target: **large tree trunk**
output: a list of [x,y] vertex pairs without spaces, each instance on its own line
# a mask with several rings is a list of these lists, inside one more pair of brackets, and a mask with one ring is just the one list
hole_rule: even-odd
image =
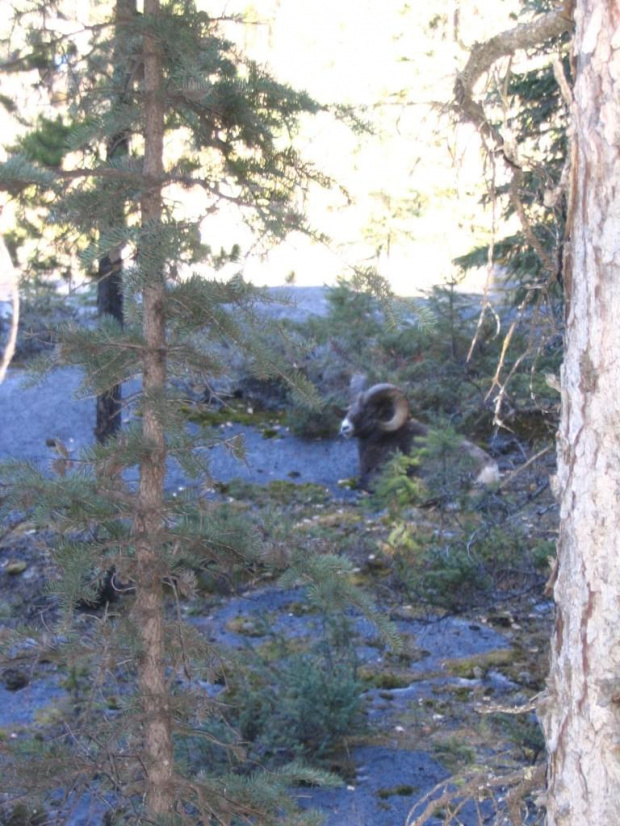
[[542,712],[549,756],[548,826],[616,826],[620,821],[620,539],[620,291],[620,0],[578,0],[575,14],[577,73],[574,93],[572,190],[566,282],[567,307],[565,360],[562,373],[562,415],[558,445],[558,480],[561,522],[555,595],[557,611],[547,703]]
[[[152,822],[171,813],[174,805],[173,752],[169,688],[165,672],[163,565],[161,546],[163,527],[164,486],[166,451],[165,436],[159,405],[166,383],[165,285],[162,264],[154,266],[152,257],[139,253],[139,264],[143,268],[146,285],[143,290],[143,331],[145,342],[143,361],[143,436],[147,450],[141,462],[137,515],[134,525],[137,563],[137,590],[135,614],[139,627],[142,649],[139,665],[139,683],[144,719],[144,761],[147,774],[145,803],[147,816]],[[143,234],[156,237],[155,229],[162,219],[162,200],[161,179],[163,167],[164,107],[162,96],[162,76],[161,45],[154,33],[154,23],[159,13],[159,0],[144,0],[144,14],[147,29],[144,38],[145,151],[143,172],[144,178],[141,212]]]

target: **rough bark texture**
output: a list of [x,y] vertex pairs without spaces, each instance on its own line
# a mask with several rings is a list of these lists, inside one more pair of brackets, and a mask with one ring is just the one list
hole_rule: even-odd
[[620,489],[620,77],[620,0],[578,0],[575,15],[577,72],[573,111],[573,156],[567,296],[566,353],[562,376],[562,416],[558,445],[558,484],[561,512],[558,566],[555,594],[557,613],[549,681],[549,697],[542,712],[549,753],[548,826],[617,826],[619,821],[620,779],[620,510],[617,497]]
[[[143,291],[143,331],[145,342],[143,361],[143,436],[149,448],[140,464],[138,511],[134,526],[137,562],[137,589],[135,613],[141,639],[142,651],[139,666],[139,681],[144,719],[144,762],[147,774],[145,803],[147,817],[152,820],[171,814],[174,805],[173,754],[169,689],[165,674],[163,565],[160,553],[163,518],[165,462],[166,456],[165,433],[156,403],[166,384],[166,339],[164,305],[164,278],[162,271],[149,273],[149,282]],[[142,226],[152,233],[162,217],[162,201],[161,180],[163,167],[164,107],[162,96],[162,65],[159,42],[153,32],[159,9],[159,0],[144,0],[144,15],[149,24],[144,37],[145,151],[143,172],[145,180],[151,182],[144,191],[141,202]]]

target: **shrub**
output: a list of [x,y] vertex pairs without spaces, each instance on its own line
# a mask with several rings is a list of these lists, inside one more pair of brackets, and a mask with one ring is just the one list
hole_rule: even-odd
[[[400,586],[411,600],[460,611],[490,601],[500,592],[506,597],[541,579],[541,571],[547,567],[547,559],[553,552],[553,542],[532,542],[525,533],[506,519],[510,510],[491,490],[474,491],[466,484],[470,478],[469,457],[455,450],[460,437],[448,426],[430,431],[426,445],[411,456],[395,455],[387,464],[368,503],[370,510],[387,509],[391,528],[383,549],[392,560],[392,569]],[[420,466],[424,468],[423,478],[410,475]]]
[[261,680],[246,684],[239,692],[239,729],[245,739],[255,742],[260,749],[275,753],[302,756],[308,759],[319,759],[330,753],[345,737],[361,727],[361,685],[357,679],[355,664],[347,659],[332,661],[329,656],[315,652],[295,654],[274,671],[263,666]]

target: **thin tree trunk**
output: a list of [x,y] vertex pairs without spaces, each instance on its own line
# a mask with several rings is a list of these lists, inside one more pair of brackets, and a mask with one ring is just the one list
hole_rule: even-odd
[[620,821],[620,624],[618,620],[620,601],[620,374],[620,173],[620,0],[578,0],[575,15],[577,25],[575,47],[578,68],[574,93],[572,186],[565,280],[567,303],[565,360],[562,372],[562,415],[558,443],[558,483],[561,521],[555,594],[557,613],[549,680],[549,698],[541,710],[549,754],[548,826],[616,826]]
[[[113,60],[113,68],[119,104],[126,103],[133,83],[133,67],[127,44],[130,27],[136,16],[136,0],[116,0],[115,15],[116,38]],[[123,325],[122,266],[122,248],[116,248],[100,260],[97,285],[97,306],[99,316],[109,315]],[[122,386],[118,384],[97,397],[95,435],[98,442],[103,443],[121,429],[122,393]],[[126,130],[113,136],[108,142],[106,155],[108,160],[127,155],[129,150],[129,134]],[[116,214],[110,222],[117,226],[122,226],[125,221],[125,205],[121,202],[117,205]]]
[[1,236],[0,237],[0,265],[4,272],[4,276],[9,283],[11,296],[12,308],[12,314],[9,331],[4,349],[0,358],[0,385],[4,380],[6,373],[15,353],[18,333],[20,306],[19,285],[18,274],[12,263],[11,257]]
[[[122,267],[121,250],[119,249],[102,258],[99,262],[99,268],[97,286],[97,306],[99,316],[109,315],[114,318],[122,325],[123,321],[122,276]],[[96,403],[96,414],[95,437],[99,443],[103,443],[120,430],[122,422],[121,418],[122,404],[122,386],[118,384],[98,396]]]
[[[139,255],[139,262],[145,271],[146,285],[143,290],[143,332],[145,343],[143,362],[143,436],[149,450],[140,464],[138,514],[135,523],[137,568],[137,592],[135,609],[142,647],[139,669],[139,682],[144,718],[144,759],[147,775],[145,804],[147,817],[154,820],[171,813],[174,805],[173,754],[169,689],[165,673],[163,567],[161,556],[166,449],[164,429],[158,409],[158,401],[164,391],[166,380],[166,339],[164,305],[164,277],[162,264],[152,273],[152,260]],[[159,14],[159,0],[144,0],[146,31],[144,38],[145,150],[143,173],[145,181],[141,205],[142,227],[150,236],[162,217],[162,191],[159,182],[163,169],[164,109],[162,97],[162,66],[159,43],[153,32],[153,22]]]

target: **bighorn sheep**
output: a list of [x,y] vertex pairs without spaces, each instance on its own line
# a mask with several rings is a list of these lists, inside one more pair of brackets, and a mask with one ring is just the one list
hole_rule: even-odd
[[[391,384],[378,384],[366,390],[360,389],[360,378],[352,379],[352,389],[358,390],[341,424],[340,433],[346,438],[358,438],[360,469],[360,487],[368,489],[389,458],[398,450],[407,456],[415,448],[423,447],[429,429],[411,416],[409,403],[403,391]],[[479,485],[491,485],[499,482],[499,470],[495,461],[483,450],[463,437],[459,443],[458,449],[473,460],[475,483]]]

